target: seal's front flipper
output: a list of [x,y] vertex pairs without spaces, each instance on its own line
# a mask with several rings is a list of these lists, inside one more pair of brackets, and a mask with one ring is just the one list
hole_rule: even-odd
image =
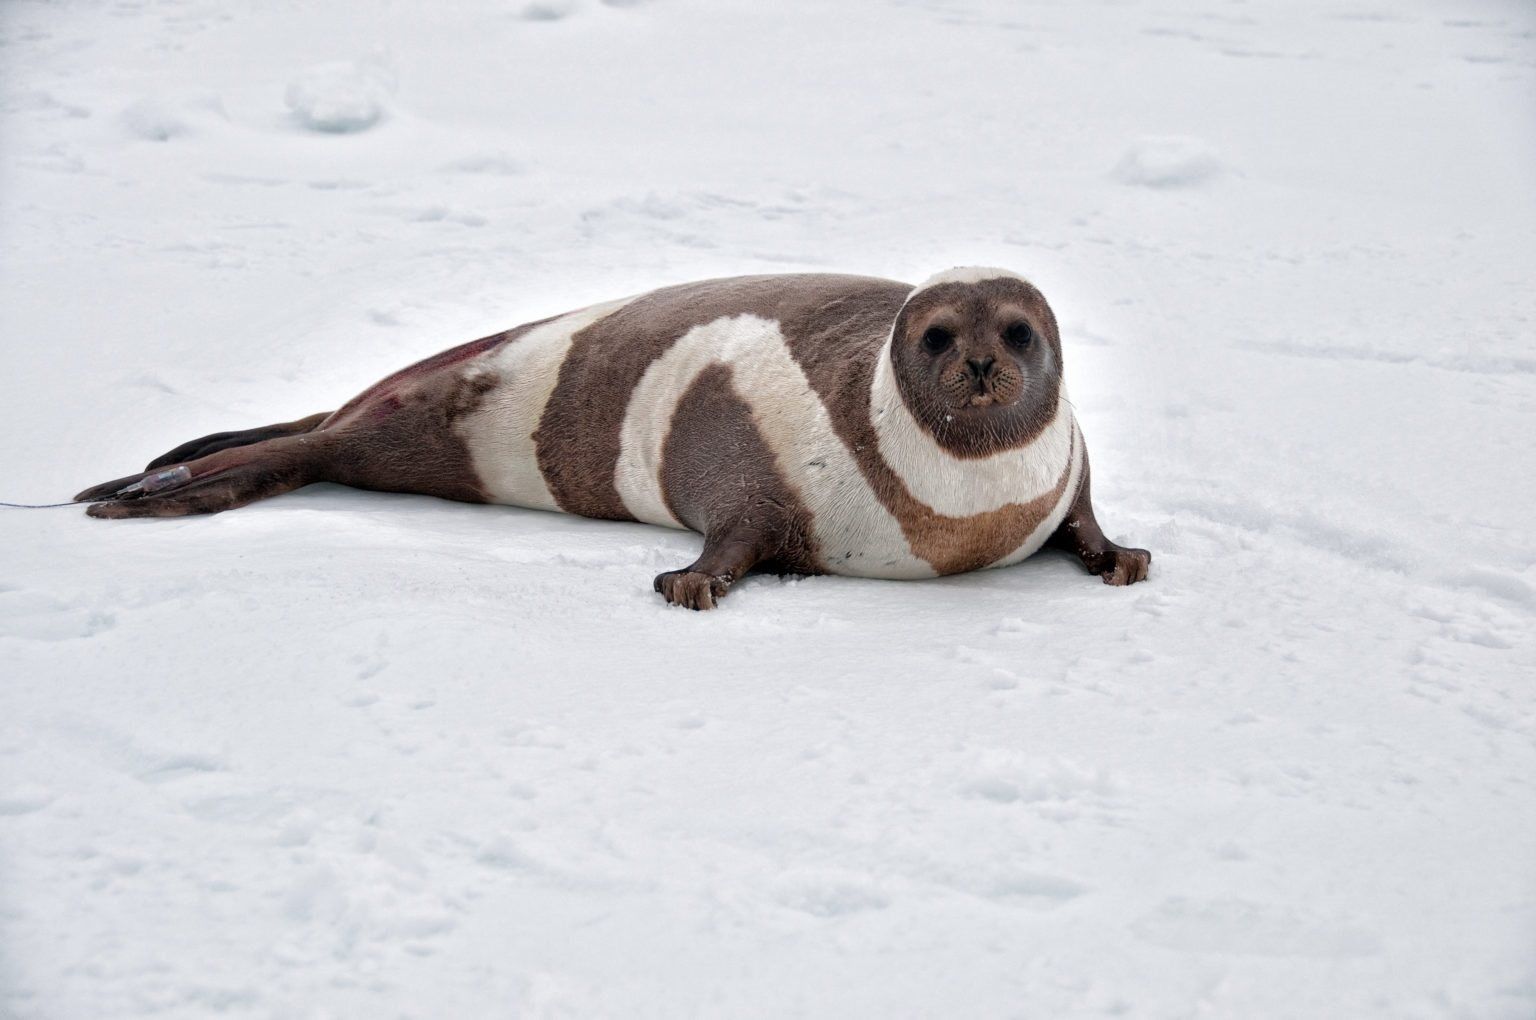
[[667,572],[657,576],[653,587],[671,604],[695,610],[705,610],[714,608],[718,600],[726,595],[734,579],[726,574],[716,575],[686,567],[682,570]]
[[1144,549],[1123,547],[1106,538],[1096,519],[1091,505],[1089,470],[1085,452],[1081,484],[1076,497],[1065,518],[1049,540],[1049,545],[1067,550],[1078,557],[1090,573],[1101,577],[1105,584],[1122,586],[1145,580],[1149,573],[1151,553]]
[[696,610],[712,609],[728,592],[731,585],[764,559],[760,537],[756,532],[740,529],[723,535],[707,536],[703,553],[694,563],[680,570],[663,573],[656,577],[653,586],[669,603]]
[[1151,560],[1150,552],[1143,549],[1122,547],[1106,540],[1107,548],[1096,553],[1083,555],[1082,559],[1090,573],[1100,576],[1104,583],[1114,586],[1123,586],[1147,579]]

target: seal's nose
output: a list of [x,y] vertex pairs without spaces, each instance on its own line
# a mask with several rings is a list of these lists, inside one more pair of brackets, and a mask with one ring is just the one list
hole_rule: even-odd
[[982,359],[969,358],[966,363],[975,379],[979,381],[985,379],[990,373],[995,363],[995,357],[988,356]]

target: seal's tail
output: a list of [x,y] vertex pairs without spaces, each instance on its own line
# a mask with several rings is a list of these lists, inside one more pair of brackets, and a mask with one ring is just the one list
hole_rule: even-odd
[[306,433],[255,441],[250,444],[218,450],[176,466],[143,472],[88,488],[74,498],[79,502],[92,502],[86,513],[96,518],[165,517],[222,512],[296,489],[323,478],[329,444]]
[[154,471],[165,466],[185,463],[224,450],[250,445],[270,439],[306,434],[315,430],[330,416],[332,412],[322,412],[296,421],[276,424],[246,430],[215,433],[184,443],[151,461],[146,467],[146,471]]

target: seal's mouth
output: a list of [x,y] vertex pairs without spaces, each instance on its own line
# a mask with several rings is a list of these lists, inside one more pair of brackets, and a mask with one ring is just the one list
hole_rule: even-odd
[[990,408],[999,408],[1010,404],[1018,395],[1017,391],[1006,392],[998,386],[996,377],[990,375],[982,377],[973,376],[959,378],[951,388],[952,398],[951,402],[954,407],[961,410],[982,410]]
[[952,394],[947,402],[952,410],[963,412],[977,412],[1004,407],[1013,402],[994,387],[983,385],[976,385]]
[[1018,373],[994,368],[993,359],[989,358],[982,362],[967,362],[965,367],[950,371],[941,379],[940,386],[945,402],[952,411],[967,413],[980,413],[1010,406],[1018,400],[1025,388]]

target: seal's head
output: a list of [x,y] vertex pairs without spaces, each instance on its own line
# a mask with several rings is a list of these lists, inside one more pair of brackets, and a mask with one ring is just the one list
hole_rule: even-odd
[[1056,319],[1042,294],[1031,283],[1004,269],[966,268],[939,273],[914,289],[896,317],[891,340],[891,365],[902,399],[914,417],[950,452],[963,456],[983,456],[1026,443],[1054,419],[1061,390],[1061,349]]

